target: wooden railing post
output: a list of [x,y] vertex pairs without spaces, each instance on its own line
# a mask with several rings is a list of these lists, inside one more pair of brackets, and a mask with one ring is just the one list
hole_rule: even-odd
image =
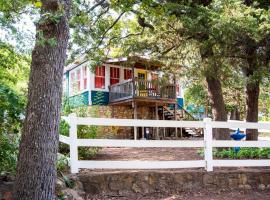
[[132,80],[132,97],[135,97],[136,95],[136,85],[135,80],[136,82],[135,77],[133,77]]
[[77,137],[77,118],[75,113],[73,113],[69,115],[69,123],[70,127],[69,131],[70,137],[70,163],[71,173],[78,173],[79,170],[78,165],[78,154]]
[[112,99],[112,95],[111,86],[108,86],[109,92],[109,103]]
[[205,169],[208,171],[213,171],[213,164],[212,141],[212,127],[211,123],[212,119],[210,118],[204,118],[205,127],[204,130],[204,144],[205,142],[204,150],[204,154],[206,165],[205,164]]

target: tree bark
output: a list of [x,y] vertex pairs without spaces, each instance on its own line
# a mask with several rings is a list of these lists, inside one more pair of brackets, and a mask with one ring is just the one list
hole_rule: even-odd
[[238,109],[238,107],[234,107],[232,111],[231,109],[230,118],[230,120],[240,120],[240,113]]
[[[210,103],[212,108],[213,120],[216,121],[227,121],[227,113],[225,107],[225,105],[222,93],[222,88],[220,80],[211,75],[207,76],[206,75],[206,80],[208,87],[208,94],[210,99]],[[230,135],[228,129],[213,129],[213,135],[215,139],[220,140],[228,140],[230,139]]]
[[[32,59],[30,76],[28,90],[28,102],[20,147],[14,191],[14,199],[17,200],[44,200],[55,199],[56,166],[59,134],[58,136],[60,116],[62,89],[62,84],[63,70],[66,59],[66,52],[69,36],[68,16],[71,1],[43,0],[41,10],[41,19],[36,26],[37,29],[36,42],[32,55]],[[42,16],[43,12],[52,16],[60,13],[59,20],[54,20],[49,17]],[[48,41],[56,41],[53,43]]]
[[[258,107],[259,101],[260,85],[260,81],[256,81],[252,82],[248,82],[246,85],[246,121],[249,122],[258,122]],[[256,129],[247,129],[246,132],[246,140],[258,140],[258,130]]]

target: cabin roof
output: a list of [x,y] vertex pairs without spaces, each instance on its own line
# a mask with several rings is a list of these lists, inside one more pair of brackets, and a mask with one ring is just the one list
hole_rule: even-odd
[[[146,69],[150,70],[154,70],[156,71],[161,70],[161,67],[164,66],[160,61],[153,60],[146,57],[133,56],[129,56],[127,57],[123,57],[107,59],[108,60],[103,61],[104,64],[110,64],[117,65],[125,67],[130,67],[130,69],[133,65],[136,68]],[[79,59],[65,67],[64,72],[64,73],[73,69],[87,62],[88,61],[86,57],[80,57]]]
[[163,65],[160,61],[150,59],[146,57],[132,56],[128,56],[130,57],[125,57],[109,59],[104,62],[104,63],[108,64],[121,65],[119,66],[129,67],[134,66],[135,68],[139,68],[153,70],[160,70]]

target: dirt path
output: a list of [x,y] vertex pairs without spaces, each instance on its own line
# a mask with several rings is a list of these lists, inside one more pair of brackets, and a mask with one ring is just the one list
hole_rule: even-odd
[[198,155],[197,150],[198,152],[199,148],[104,148],[92,159],[95,160],[159,160],[163,161],[184,160],[198,160],[202,159],[202,157]]
[[270,198],[270,190],[263,191],[253,190],[201,190],[197,191],[191,191],[183,192],[172,194],[156,193],[151,195],[141,196],[143,195],[127,196],[111,196],[101,195],[93,196],[89,196],[85,199],[90,200],[124,200],[231,200],[235,199],[240,200],[269,200]]

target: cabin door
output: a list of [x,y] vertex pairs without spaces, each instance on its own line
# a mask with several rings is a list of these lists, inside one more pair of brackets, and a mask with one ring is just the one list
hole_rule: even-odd
[[138,75],[138,79],[142,80],[146,80],[146,73],[143,73],[139,72]]
[[145,70],[139,69],[135,70],[137,71],[137,75],[138,79],[143,80],[147,80],[147,71]]
[[139,70],[137,74],[138,80],[138,95],[141,96],[147,96],[147,72],[144,70]]

